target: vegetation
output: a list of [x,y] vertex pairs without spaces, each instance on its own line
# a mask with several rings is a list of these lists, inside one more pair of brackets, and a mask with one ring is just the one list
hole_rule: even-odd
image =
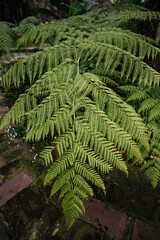
[[[44,185],[53,182],[51,194],[59,194],[59,199],[62,199],[62,207],[69,229],[78,217],[83,215],[85,211],[83,201],[93,195],[93,184],[105,192],[105,188],[101,173],[108,174],[114,166],[127,174],[127,161],[144,167],[155,188],[160,177],[159,134],[159,114],[160,114],[158,89],[160,81],[160,75],[151,63],[155,62],[160,52],[159,48],[155,41],[149,37],[126,30],[128,23],[135,25],[138,21],[159,21],[160,13],[149,11],[143,8],[127,5],[119,7],[100,9],[84,15],[76,16],[61,20],[34,26],[18,40],[18,45],[23,46],[31,42],[40,47],[47,43],[49,47],[15,63],[3,76],[3,85],[7,91],[13,83],[18,89],[21,84],[30,81],[30,86],[17,100],[11,109],[2,120],[1,128],[11,123],[18,125],[26,123],[26,137],[27,141],[45,142],[46,146],[39,155],[45,162],[46,166],[50,166],[45,178]],[[124,91],[130,94],[126,102]]]
[[14,47],[15,47],[16,41],[16,40],[24,34],[28,32],[33,26],[39,24],[39,20],[36,17],[30,16],[21,21],[18,26],[15,26],[14,24],[7,22],[0,21],[0,52],[2,53],[6,52],[4,53],[10,54],[10,49]]
[[[147,151],[141,146],[140,146],[143,158],[145,159],[144,166],[143,164],[142,169],[146,169],[146,174],[150,180],[154,188],[155,187],[156,187],[160,178],[160,124],[160,120],[159,122],[160,116],[160,91],[159,87],[154,87],[147,88],[146,86],[145,90],[142,86],[137,86],[129,85],[127,86],[123,86],[119,87],[121,90],[126,92],[127,98],[126,100],[135,107],[136,110],[144,120],[148,127],[150,139],[150,149],[151,150]],[[137,160],[138,159],[134,159],[131,155],[132,161],[133,159],[136,164]]]

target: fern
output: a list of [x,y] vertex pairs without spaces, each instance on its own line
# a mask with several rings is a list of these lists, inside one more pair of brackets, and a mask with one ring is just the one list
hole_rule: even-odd
[[134,55],[139,54],[137,55],[143,59],[146,55],[148,58],[152,57],[152,59],[156,59],[155,58],[160,52],[159,48],[151,44],[155,44],[153,39],[151,43],[151,39],[145,39],[143,35],[137,34],[129,31],[123,30],[119,28],[113,27],[112,28],[108,27],[107,28],[107,32],[97,31],[93,39],[93,35],[91,38],[92,41],[92,38],[95,42],[106,43],[114,45],[125,50],[126,50]]
[[11,47],[13,47],[15,42],[14,41],[14,35],[12,30],[13,24],[6,22],[2,22],[1,20],[0,25],[0,51],[3,51],[7,53],[8,55],[9,53],[9,51]]
[[150,20],[148,21],[154,20],[158,20],[160,19],[160,15],[159,12],[148,11],[148,9],[137,6],[119,5],[121,6],[116,6],[113,8],[108,8],[100,10],[97,11],[97,15],[100,18],[99,23],[104,23],[105,21],[109,21],[113,23],[113,25],[120,25],[123,23],[125,23],[131,20],[137,20],[142,21]]
[[34,16],[30,16],[28,17],[27,17],[24,19],[19,23],[18,27],[14,27],[13,30],[16,34],[22,34],[26,33],[32,29],[34,29],[34,26],[39,24],[39,20],[35,17]]
[[139,91],[141,90],[137,91],[130,96],[127,100],[127,102],[132,101],[136,101],[134,100],[138,101],[141,101],[147,98],[148,97],[148,93],[147,95],[146,91]]
[[156,157],[152,160],[147,161],[147,162],[143,167],[142,169],[146,169],[146,172],[145,172],[147,176],[150,180],[154,188],[156,187],[160,179],[160,158]]
[[160,37],[160,24],[159,24],[156,34],[156,35],[155,39],[156,43],[159,43]]
[[[160,103],[159,92],[160,94],[159,88],[144,89],[140,91],[137,86],[122,86],[118,88],[130,94],[127,98],[127,101],[134,101],[138,106],[137,110],[141,115],[144,119],[150,130],[150,150],[147,155],[146,153],[144,156],[144,160],[146,157],[145,163],[142,167],[145,171],[145,173],[150,180],[154,188],[157,186],[160,179],[160,137],[159,128],[160,120],[159,122],[160,116]],[[145,151],[142,147],[142,150],[145,154]]]
[[[58,135],[56,139],[42,151],[41,156],[45,161],[47,166],[52,164],[45,179],[45,184],[56,178],[51,195],[62,189],[66,193],[60,193],[63,197],[62,206],[69,228],[75,220],[84,213],[84,207],[81,202],[83,199],[80,194],[85,196],[92,195],[92,191],[85,189],[83,190],[77,183],[76,179],[80,177],[84,179],[83,181],[88,181],[100,188],[105,192],[104,183],[98,172],[108,173],[113,166],[118,168],[127,174],[127,168],[119,151],[117,151],[122,149],[133,154],[142,162],[142,158],[138,146],[132,137],[140,140],[147,148],[147,143],[148,139],[145,126],[134,110],[122,101],[112,90],[108,88],[101,82],[97,76],[90,73],[79,74],[79,67],[72,60],[67,60],[51,71],[46,73],[25,92],[17,101],[1,122],[1,127],[11,120],[21,124],[23,118],[27,119],[27,139],[32,141],[36,140],[45,139],[49,134],[52,139],[57,131]],[[129,132],[120,127],[106,115],[107,105],[105,105],[111,101],[118,109],[120,106],[123,113],[123,118],[130,118],[130,122],[126,126]],[[59,155],[59,159],[53,159],[52,152],[56,148]],[[98,116],[93,119],[89,117],[88,110],[94,113]],[[36,99],[40,94],[42,100],[38,105]],[[100,104],[97,99],[103,98],[105,104]],[[81,118],[77,113],[83,109]],[[75,208],[75,213],[72,213],[71,207]],[[67,184],[73,182],[69,189]],[[133,131],[137,131],[135,135],[131,135]],[[130,124],[134,120],[134,125]],[[98,103],[99,107],[95,107]],[[79,208],[81,205],[81,212]],[[97,98],[94,97],[98,94]]]
[[[84,200],[93,195],[92,183],[105,192],[105,188],[101,173],[108,174],[112,168],[117,168],[128,174],[126,163],[121,151],[134,157],[139,165],[144,162],[143,149],[150,155],[154,152],[154,161],[145,167],[154,187],[159,179],[159,155],[155,151],[158,147],[149,146],[148,128],[150,134],[154,131],[154,137],[151,144],[155,144],[157,136],[153,128],[159,124],[159,99],[154,89],[158,89],[160,78],[159,72],[150,65],[146,59],[155,60],[160,52],[158,47],[153,40],[141,35],[117,27],[117,21],[124,22],[134,19],[139,20],[154,19],[159,20],[159,13],[150,12],[145,9],[129,8],[125,6],[120,9],[101,9],[81,16],[77,16],[62,20],[30,27],[18,42],[19,46],[33,41],[37,46],[43,46],[44,42],[48,44],[47,48],[15,63],[3,76],[3,86],[8,90],[13,83],[17,88],[28,79],[31,85],[17,100],[10,110],[1,121],[1,128],[12,122],[14,124],[22,124],[26,121],[26,140],[31,141],[43,141],[47,143],[40,155],[49,169],[45,178],[44,184],[52,183],[51,196],[57,194],[62,201],[62,206],[68,227],[71,227],[75,220],[85,213]],[[129,103],[134,103],[134,108],[124,101],[115,91],[124,91],[127,95]],[[58,153],[58,159],[53,154],[55,149]],[[132,86],[116,86],[127,84],[132,82]],[[153,167],[156,172],[153,177]],[[142,116],[139,116],[136,111]]]
[[147,111],[145,112],[147,112],[151,110],[155,106],[159,103],[159,100],[157,99],[152,98],[148,98],[142,102],[138,110],[139,113]]
[[154,188],[157,186],[160,179],[160,147],[160,133],[158,129],[158,134],[153,128],[153,136],[151,142],[151,150],[152,150],[150,154],[150,160],[146,161],[146,163],[141,168],[146,170],[145,173],[150,180]]

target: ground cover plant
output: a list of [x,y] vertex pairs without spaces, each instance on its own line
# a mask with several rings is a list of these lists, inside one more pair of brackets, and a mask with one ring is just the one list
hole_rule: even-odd
[[[156,109],[152,116],[151,112],[159,101],[159,96],[155,93],[159,87],[160,79],[159,72],[150,64],[156,60],[160,52],[158,44],[154,39],[125,29],[139,21],[153,21],[158,22],[160,18],[160,13],[151,12],[144,8],[124,5],[119,7],[99,9],[87,14],[33,26],[30,30],[19,39],[18,46],[23,46],[31,42],[40,47],[47,43],[49,45],[43,51],[39,51],[34,54],[15,63],[3,76],[3,85],[7,91],[13,83],[18,88],[29,80],[30,86],[24,93],[20,95],[11,109],[2,119],[1,128],[12,123],[16,125],[26,124],[26,140],[33,142],[45,142],[46,146],[41,152],[40,156],[49,168],[45,178],[44,185],[53,182],[51,196],[57,193],[62,201],[62,207],[69,229],[78,217],[85,213],[84,200],[93,195],[93,184],[105,192],[105,188],[101,173],[107,174],[115,167],[128,174],[126,162],[133,162],[144,167],[155,188],[160,177],[159,144],[159,121],[160,107]],[[123,91],[135,94],[142,88],[142,95],[138,94],[136,100],[141,102],[140,107],[135,104],[129,105],[130,101],[135,99],[132,94],[127,102]],[[156,148],[151,142],[157,143]],[[143,103],[149,99],[150,103]],[[156,132],[153,131],[156,126]],[[144,111],[148,112],[143,115]]]

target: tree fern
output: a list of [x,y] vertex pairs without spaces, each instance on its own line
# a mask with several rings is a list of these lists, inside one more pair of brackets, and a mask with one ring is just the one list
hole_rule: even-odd
[[140,106],[138,110],[139,113],[143,112],[147,112],[151,110],[152,108],[153,110],[153,107],[159,103],[159,100],[157,99],[151,98],[147,98],[147,99],[143,101],[140,105]]
[[152,45],[153,44],[155,44],[156,43],[152,40],[148,38],[145,39],[143,35],[137,34],[130,31],[123,30],[119,28],[113,27],[111,28],[107,27],[107,32],[97,31],[93,39],[93,37],[91,38],[95,41],[111,44],[128,51],[133,54],[136,55],[136,54],[143,59],[146,55],[149,59],[151,55],[152,59],[154,59],[160,52],[159,48]]
[[[68,227],[71,227],[75,220],[85,213],[84,200],[93,195],[91,184],[95,185],[106,193],[101,173],[107,174],[115,167],[128,174],[125,160],[122,155],[121,150],[127,154],[131,154],[140,165],[144,162],[140,149],[145,149],[150,153],[154,147],[149,148],[148,127],[151,132],[149,124],[154,121],[158,125],[159,110],[150,116],[150,112],[156,107],[156,96],[151,96],[150,92],[160,84],[160,76],[157,70],[147,63],[146,59],[156,59],[160,52],[158,47],[153,40],[141,35],[117,27],[117,20],[126,22],[131,19],[154,19],[159,20],[159,13],[153,13],[144,9],[130,8],[125,7],[120,10],[102,9],[88,14],[67,19],[38,25],[31,28],[19,41],[19,45],[27,44],[31,41],[40,46],[48,42],[48,47],[14,64],[3,76],[3,86],[8,90],[13,83],[17,88],[24,82],[29,80],[30,86],[17,100],[10,110],[1,121],[1,128],[10,123],[19,124],[26,122],[26,140],[31,141],[44,141],[48,144],[41,152],[40,156],[49,168],[45,178],[44,184],[52,183],[51,196],[57,193],[62,201],[62,206]],[[115,91],[118,84],[115,79],[122,83],[132,82],[132,86],[124,86],[119,88],[117,92],[123,90],[130,95],[129,103],[134,102],[135,106],[131,106],[122,99]],[[154,161],[151,165],[159,169],[157,164],[159,156],[155,152]],[[142,119],[144,111],[147,111],[148,120],[145,119],[148,129]],[[153,185],[158,182],[159,177],[156,172],[156,177],[153,181]],[[58,157],[54,156],[53,151],[58,151]],[[155,100],[149,103],[151,97]],[[138,114],[138,105],[140,117]]]
[[12,28],[14,25],[10,23],[6,22],[2,22],[1,20],[0,25],[0,51],[5,51],[3,52],[9,53],[10,48],[13,47],[15,42],[14,41],[14,35],[12,29]]
[[99,22],[99,23],[103,23],[106,21],[110,21],[115,25],[120,25],[123,23],[125,23],[131,20],[144,20],[142,21],[150,20],[148,21],[154,20],[158,20],[160,19],[160,15],[159,12],[152,12],[145,8],[133,5],[132,6],[126,5],[119,5],[121,6],[116,6],[113,8],[108,8],[100,10],[97,11],[97,15],[98,14],[100,19]]
[[158,42],[159,44],[160,38],[160,24],[159,24],[156,34],[155,40],[157,44]]
[[128,102],[132,100],[133,101],[137,104],[138,102],[137,110],[141,115],[144,119],[150,130],[150,150],[146,156],[144,157],[146,158],[145,163],[142,167],[142,169],[145,169],[145,173],[150,180],[154,188],[156,187],[160,179],[160,135],[159,128],[160,120],[159,122],[160,116],[160,105],[159,92],[160,94],[159,88],[144,89],[140,91],[136,86],[124,86],[118,88],[124,91],[129,92],[129,95],[127,99]]
[[146,169],[146,172],[145,172],[147,176],[150,180],[154,188],[156,187],[160,179],[160,158],[156,157],[154,159],[147,161],[147,162],[143,167],[142,169]]
[[16,34],[22,34],[26,33],[33,28],[34,28],[34,26],[39,24],[39,20],[35,17],[34,16],[30,16],[28,17],[27,17],[24,19],[19,23],[18,27],[14,27],[13,30]]
[[[145,145],[148,140],[145,126],[134,110],[125,103],[110,89],[105,86],[95,75],[88,73],[81,75],[79,73],[79,67],[72,60],[67,60],[51,71],[46,73],[25,92],[17,101],[10,111],[6,115],[2,121],[1,127],[11,120],[20,123],[23,118],[27,118],[27,139],[32,141],[37,140],[44,139],[49,135],[53,138],[56,132],[58,135],[55,140],[42,151],[41,156],[45,161],[47,165],[51,164],[51,168],[46,176],[45,183],[49,182],[56,178],[51,195],[57,192],[63,187],[63,191],[66,191],[62,203],[64,214],[67,218],[67,224],[70,227],[74,220],[84,212],[84,208],[81,202],[82,200],[80,193],[87,197],[88,192],[80,187],[75,180],[77,176],[83,178],[83,181],[88,181],[100,188],[105,192],[104,183],[98,172],[108,173],[112,166],[116,167],[123,171],[127,174],[127,168],[119,151],[117,151],[122,149],[133,154],[142,162],[142,158],[138,147],[136,143],[132,138],[138,139]],[[133,136],[106,116],[107,104],[110,100],[117,106],[117,108],[121,107],[124,116],[130,118],[130,122],[134,117],[135,127],[127,125],[131,132],[136,130],[137,134]],[[60,159],[53,159],[52,152],[56,147]],[[93,119],[89,118],[88,111],[96,113],[97,117]],[[31,99],[36,98],[40,95],[43,98],[39,104]],[[103,95],[105,104],[99,104],[97,100]],[[66,182],[74,182],[69,190]],[[99,97],[95,98],[95,87]],[[75,213],[72,213],[71,206],[75,209]],[[79,203],[83,211],[78,211],[79,207]],[[78,116],[80,111],[82,117]],[[143,139],[138,137],[143,135]],[[49,84],[45,85],[46,81]],[[95,107],[98,104],[99,108]]]
[[[151,146],[152,152],[151,150],[150,160],[146,161],[147,162],[143,165],[142,169],[144,169],[146,170],[145,173],[150,180],[154,188],[157,186],[160,179],[160,137],[157,137],[157,133],[153,131],[153,136],[151,142]],[[160,134],[159,130],[158,129],[158,134]]]
[[21,37],[22,35],[22,34],[26,33],[30,30],[36,25],[39,23],[39,20],[36,18],[32,16],[31,16],[22,20],[18,26],[15,26],[14,24],[7,22],[0,21],[0,51],[4,52],[8,54],[10,54],[10,49],[14,47],[15,47],[16,39]]

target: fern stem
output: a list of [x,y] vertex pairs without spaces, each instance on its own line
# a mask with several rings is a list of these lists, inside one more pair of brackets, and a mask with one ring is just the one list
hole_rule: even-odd
[[80,55],[77,61],[77,77],[79,74],[79,64],[81,57],[81,55]]
[[[75,123],[76,119],[75,114],[74,112],[73,119],[73,147],[74,161],[74,179],[76,174],[75,171],[75,160],[76,162],[75,155],[75,146],[76,142],[75,135]],[[73,107],[75,103],[75,96],[74,94],[73,101]]]
[[[74,179],[76,175],[75,168],[76,159],[75,156],[75,149],[76,143],[75,134],[75,130],[76,116],[74,111],[73,118],[73,147],[74,161]],[[79,63],[81,56],[82,55],[80,55],[76,63],[77,63],[77,72],[76,76],[80,75],[79,74]],[[73,105],[72,103],[73,107],[74,109],[76,97],[76,92],[74,92],[73,101]]]

